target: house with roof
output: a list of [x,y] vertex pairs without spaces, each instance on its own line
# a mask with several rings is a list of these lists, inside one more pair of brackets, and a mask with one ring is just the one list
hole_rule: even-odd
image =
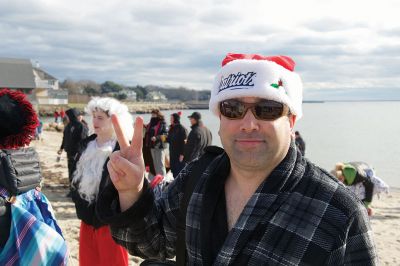
[[137,101],[137,94],[134,90],[126,88],[127,89],[125,89],[120,92],[126,94],[127,98],[124,100],[131,101]]
[[168,100],[167,98],[162,92],[158,91],[150,91],[146,96],[146,100],[152,102],[166,102]]
[[54,77],[42,69],[36,63],[35,67],[29,59],[0,58],[0,88],[6,88],[19,90],[27,94],[30,100],[34,103],[55,105],[68,104],[68,92],[59,88],[59,81]]

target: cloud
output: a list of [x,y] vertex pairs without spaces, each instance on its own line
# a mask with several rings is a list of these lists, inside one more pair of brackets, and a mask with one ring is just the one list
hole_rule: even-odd
[[[258,53],[267,55],[282,54],[292,56],[297,63],[296,70],[303,78],[306,95],[314,95],[326,90],[337,91],[341,89],[386,88],[396,89],[400,83],[400,49],[400,26],[394,9],[400,5],[395,1],[387,0],[391,3],[365,3],[357,0],[350,2],[342,0],[328,1],[305,0],[300,3],[284,0],[272,4],[256,0],[250,2],[205,0],[200,3],[193,0],[149,1],[130,1],[116,0],[112,1],[80,0],[61,1],[41,0],[0,1],[0,57],[29,58],[39,62],[44,69],[61,80],[66,78],[94,80],[98,82],[110,80],[127,85],[146,84],[177,86],[181,85],[196,89],[209,89],[225,54],[229,52]],[[362,3],[363,9],[354,11]]]
[[356,22],[351,22],[345,21],[341,19],[331,18],[321,18],[316,20],[315,20],[305,23],[305,25],[308,29],[319,32],[325,33],[335,31],[342,31],[353,30],[356,28],[368,28],[368,25],[366,23]]
[[152,26],[162,27],[161,28],[178,26],[179,27],[182,25],[186,25],[192,21],[193,14],[195,14],[196,10],[194,7],[183,4],[167,2],[151,1],[145,1],[146,5],[137,5],[133,6],[131,12],[133,21],[137,23],[146,23]]

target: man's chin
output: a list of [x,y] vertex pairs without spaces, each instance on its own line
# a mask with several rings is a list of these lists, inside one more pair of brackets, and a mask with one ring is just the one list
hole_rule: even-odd
[[265,162],[264,160],[260,160],[260,158],[257,159],[253,158],[237,158],[236,163],[241,169],[251,171],[256,171],[264,168],[265,166]]
[[257,165],[260,161],[261,163],[265,162],[266,152],[265,150],[262,150],[256,147],[248,147],[246,148],[236,149],[232,152],[234,152],[233,157],[235,157],[238,162],[239,160],[242,164]]

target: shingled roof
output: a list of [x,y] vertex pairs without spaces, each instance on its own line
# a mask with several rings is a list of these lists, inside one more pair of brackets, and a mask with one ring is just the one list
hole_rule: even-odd
[[32,69],[32,65],[29,59],[18,59],[4,58],[0,58],[0,87],[20,89],[31,89],[35,88],[35,82],[33,73]]

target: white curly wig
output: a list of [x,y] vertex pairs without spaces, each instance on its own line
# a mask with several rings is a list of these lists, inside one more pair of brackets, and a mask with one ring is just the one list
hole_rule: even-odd
[[133,134],[133,119],[131,114],[130,114],[126,105],[113,98],[105,97],[93,97],[89,102],[85,109],[85,112],[91,114],[95,111],[101,110],[101,111],[105,112],[108,116],[115,115],[118,117],[126,137],[131,141]]

